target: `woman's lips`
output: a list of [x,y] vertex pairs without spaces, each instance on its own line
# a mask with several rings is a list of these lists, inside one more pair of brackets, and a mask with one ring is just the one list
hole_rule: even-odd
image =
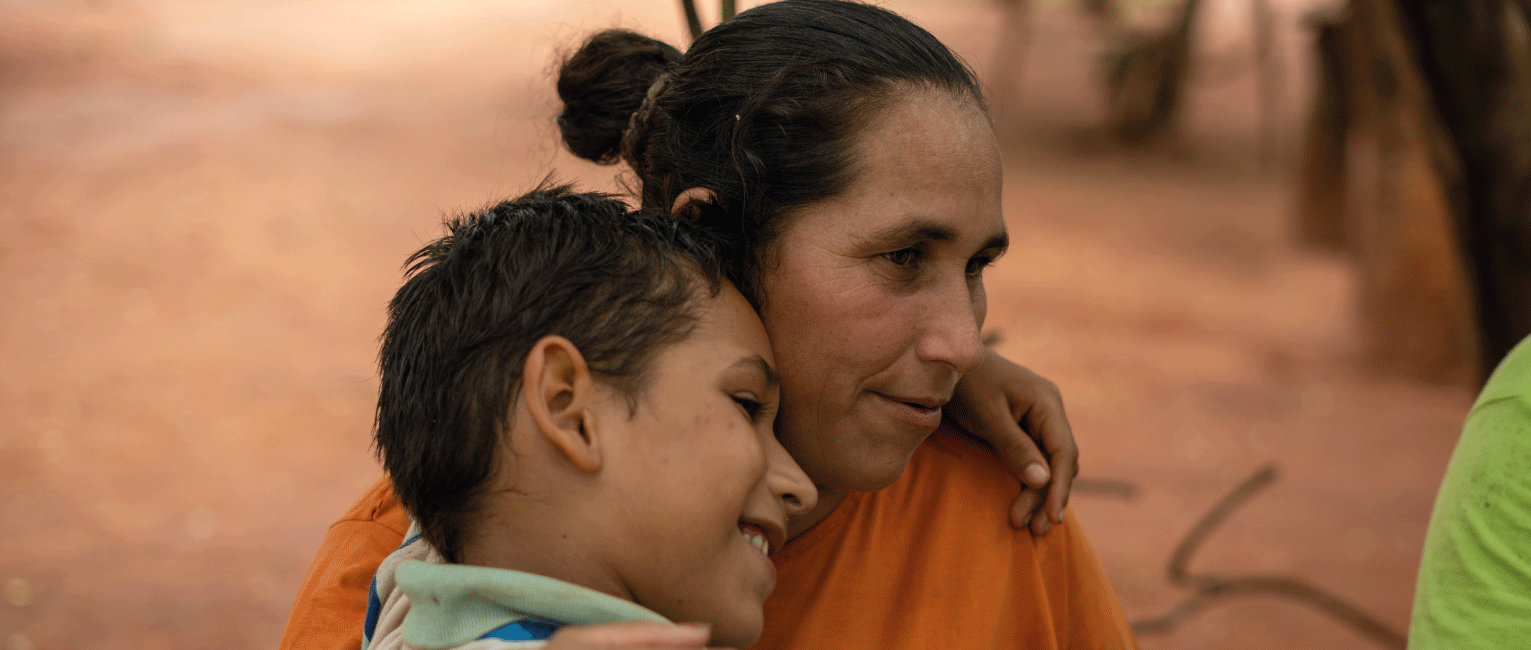
[[925,398],[903,399],[879,393],[874,394],[888,404],[896,417],[917,427],[933,431],[940,426],[942,418],[942,410],[945,400],[941,400]]

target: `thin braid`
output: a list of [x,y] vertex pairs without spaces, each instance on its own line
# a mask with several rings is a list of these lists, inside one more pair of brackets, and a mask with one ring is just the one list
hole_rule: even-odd
[[621,156],[635,169],[642,169],[642,153],[644,142],[649,131],[650,115],[656,105],[656,100],[672,75],[668,72],[663,72],[650,85],[640,106],[630,117],[627,129],[623,132],[621,142]]

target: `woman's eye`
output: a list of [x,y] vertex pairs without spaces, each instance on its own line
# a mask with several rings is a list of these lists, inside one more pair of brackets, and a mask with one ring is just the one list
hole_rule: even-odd
[[884,254],[884,257],[894,264],[903,267],[913,266],[919,260],[920,252],[915,248],[906,248]]

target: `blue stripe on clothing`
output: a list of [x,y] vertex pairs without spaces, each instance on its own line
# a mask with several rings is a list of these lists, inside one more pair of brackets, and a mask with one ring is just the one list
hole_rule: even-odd
[[[378,621],[380,617],[382,603],[377,588],[377,578],[375,574],[368,589],[368,604],[364,627],[364,641],[369,642],[373,638]],[[408,546],[421,539],[421,535],[416,535],[405,540],[395,552]]]
[[368,590],[368,604],[364,626],[364,640],[370,642],[374,634],[380,615],[381,606],[382,604],[377,589],[377,579],[375,575]]
[[482,639],[497,639],[511,641],[536,640],[545,640],[552,636],[561,626],[557,624],[531,620],[519,620],[507,624],[478,637]]

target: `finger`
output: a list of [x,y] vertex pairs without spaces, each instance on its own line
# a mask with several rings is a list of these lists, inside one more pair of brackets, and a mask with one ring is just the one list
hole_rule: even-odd
[[1049,489],[1053,473],[1049,468],[1047,459],[1018,425],[1011,420],[1003,420],[997,425],[1008,429],[1012,435],[1010,444],[995,448],[1005,463],[1023,483],[1023,490],[1012,505],[1010,520],[1013,527],[1017,529],[1025,528],[1035,515],[1045,516],[1044,505],[1044,496]]
[[1073,480],[1078,475],[1078,453],[1076,448],[1069,448],[1058,451],[1052,458],[1053,467],[1051,483],[1048,488],[1048,497],[1045,511],[1054,523],[1062,523]]
[[1047,513],[1039,511],[1032,518],[1030,524],[1030,530],[1034,536],[1045,536],[1050,529],[1053,523],[1049,518]]
[[1018,530],[1028,527],[1032,519],[1038,512],[1038,508],[1043,504],[1044,494],[1041,489],[1025,488],[1013,503],[1010,514],[1010,520],[1012,527]]
[[586,626],[573,626],[562,628],[549,639],[547,650],[603,650],[653,648],[703,648],[710,637],[710,627],[702,624],[667,625],[658,623],[638,621]]
[[1002,442],[990,442],[1007,466],[1027,487],[1035,489],[1048,486],[1052,472],[1049,466],[1049,460],[1017,421],[1001,416],[986,423],[988,430],[996,432],[995,439]]
[[1027,413],[1025,417],[1035,437],[1047,449],[1050,479],[1047,487],[1048,497],[1045,511],[1054,523],[1061,523],[1065,506],[1071,493],[1072,482],[1078,471],[1078,452],[1067,417],[1064,413],[1061,396],[1054,391],[1051,400],[1039,401],[1038,406]]

